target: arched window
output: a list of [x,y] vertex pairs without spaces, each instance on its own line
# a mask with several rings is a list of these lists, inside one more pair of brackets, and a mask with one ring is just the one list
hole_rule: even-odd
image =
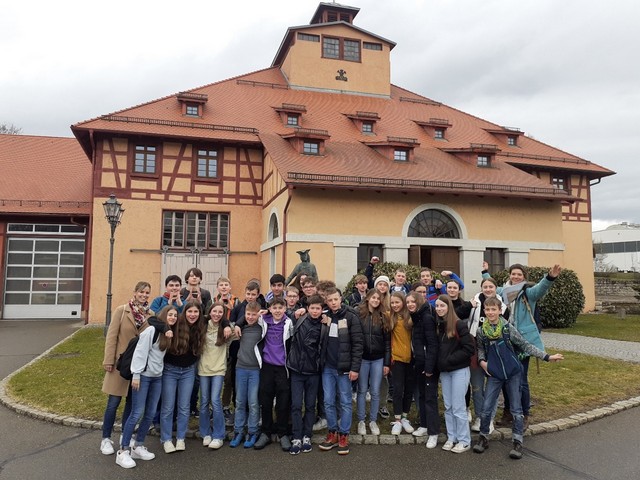
[[412,221],[407,232],[409,237],[435,238],[460,238],[459,230],[454,220],[447,214],[439,210],[431,209],[420,212]]
[[274,239],[278,238],[279,234],[279,230],[277,217],[275,213],[273,213],[270,218],[268,230],[268,241],[274,240]]

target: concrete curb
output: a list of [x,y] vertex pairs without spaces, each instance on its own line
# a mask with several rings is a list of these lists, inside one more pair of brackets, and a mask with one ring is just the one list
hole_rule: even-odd
[[[7,392],[7,384],[14,375],[48,355],[51,351],[85,328],[104,328],[100,325],[87,325],[73,333],[0,381],[0,403],[19,414],[47,422],[78,428],[102,430],[102,422],[50,413],[16,402]],[[525,436],[549,433],[569,429],[632,408],[640,406],[640,396],[618,401],[610,405],[574,414],[568,417],[532,425],[525,431]],[[378,445],[405,445],[422,444],[426,443],[426,437],[415,437],[409,434],[396,436],[391,434],[373,435],[366,435],[350,434],[349,441],[353,444]],[[493,440],[511,440],[511,429],[505,428],[496,428],[489,438]],[[319,444],[325,439],[324,435],[315,434],[312,439],[312,443]],[[446,434],[439,434],[439,444],[446,442]],[[192,438],[198,438],[196,431],[189,431],[187,437]],[[119,432],[121,427],[115,424],[114,431]]]

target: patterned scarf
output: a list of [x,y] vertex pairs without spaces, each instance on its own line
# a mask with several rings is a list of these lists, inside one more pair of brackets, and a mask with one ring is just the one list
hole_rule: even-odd
[[492,325],[487,319],[481,325],[483,333],[487,339],[492,340],[496,340],[502,337],[503,322],[501,318],[496,326]]
[[149,309],[149,303],[145,302],[144,304],[140,304],[135,301],[135,299],[130,299],[129,306],[132,312],[134,318],[135,324],[138,329],[143,325],[148,315]]

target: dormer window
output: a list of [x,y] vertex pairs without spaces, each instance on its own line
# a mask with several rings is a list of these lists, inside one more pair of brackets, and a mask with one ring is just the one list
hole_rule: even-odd
[[376,123],[380,118],[379,114],[375,112],[358,111],[354,114],[344,114],[353,121],[355,126],[364,134],[369,135],[375,134],[375,127]]
[[324,155],[325,143],[330,137],[329,133],[325,130],[314,129],[294,128],[293,132],[280,135],[285,139],[289,140],[291,144],[300,154],[309,155]]
[[309,155],[319,155],[320,151],[320,143],[317,141],[312,141],[308,140],[310,141],[304,141],[303,144],[303,153]]
[[458,158],[464,161],[475,164],[478,168],[489,168],[493,166],[495,155],[501,151],[496,144],[488,144],[470,143],[469,147],[457,148],[442,148],[442,151],[455,155]]
[[302,126],[302,114],[306,112],[306,108],[304,105],[292,104],[283,103],[280,107],[273,107],[280,114],[282,122],[285,126],[292,127],[298,127]]
[[200,107],[198,104],[190,103],[186,103],[185,108],[185,112],[186,116],[198,117],[202,116],[200,114]]
[[512,147],[517,147],[519,138],[523,133],[519,128],[513,127],[502,127],[499,129],[486,129],[484,130],[493,135],[501,141]]
[[203,117],[203,111],[204,105],[208,100],[208,96],[205,94],[200,94],[188,92],[181,92],[176,96],[181,105],[182,111],[182,115],[190,117],[199,118]]
[[415,138],[396,137],[388,136],[386,141],[367,141],[362,143],[372,148],[392,161],[405,163],[411,161],[414,154],[414,149],[420,145]]
[[424,121],[414,120],[414,122],[423,127],[425,132],[437,140],[446,140],[446,130],[452,126],[448,119],[439,118],[435,118],[431,117],[428,121]]
[[394,150],[394,161],[403,162],[407,162],[409,158],[409,149],[397,148],[395,149]]
[[486,154],[479,154],[477,157],[477,166],[480,167],[490,167],[491,165],[491,156]]

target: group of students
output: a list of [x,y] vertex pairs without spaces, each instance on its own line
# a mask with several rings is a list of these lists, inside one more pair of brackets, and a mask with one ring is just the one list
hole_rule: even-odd
[[[248,281],[242,302],[231,294],[230,280],[219,278],[216,297],[201,287],[202,272],[195,267],[187,272],[185,289],[179,276],[167,276],[165,293],[149,304],[150,285],[140,281],[130,302],[117,309],[107,334],[103,365],[106,372],[103,391],[109,395],[103,423],[102,454],[116,453],[110,438],[121,398],[126,399],[116,463],[125,468],[134,468],[136,459],[151,460],[156,456],[143,445],[150,426],[159,423],[161,443],[166,454],[184,449],[189,416],[193,409],[194,384],[200,380],[199,431],[204,447],[221,449],[225,438],[225,416],[234,427],[229,446],[261,449],[276,440],[283,450],[293,455],[312,451],[311,437],[314,429],[326,426],[328,433],[318,448],[348,455],[352,416],[352,395],[355,386],[357,434],[381,434],[376,420],[381,412],[382,384],[393,397],[392,435],[404,432],[426,438],[426,448],[436,448],[439,434],[438,387],[441,383],[447,438],[442,448],[459,454],[471,450],[471,432],[467,410],[469,383],[477,419],[473,427],[481,432],[473,450],[480,454],[486,449],[501,389],[513,418],[513,459],[522,457],[522,437],[529,406],[527,371],[530,355],[552,362],[563,358],[560,354],[550,356],[545,353],[531,312],[560,272],[558,264],[534,287],[526,283],[526,267],[512,265],[509,284],[499,289],[484,267],[482,290],[470,303],[459,298],[464,284],[453,272],[442,272],[446,282],[434,281],[432,271],[423,268],[418,284],[407,285],[405,272],[399,268],[391,282],[387,276],[372,277],[377,258],[373,257],[364,274],[356,276],[354,292],[345,298],[332,282],[299,275],[294,286],[285,286],[285,278],[278,273],[270,278],[271,290],[263,297],[258,280]],[[131,366],[132,382],[122,379],[114,367],[118,356],[135,335],[140,336]],[[418,409],[419,427],[414,429],[408,417],[414,398]],[[227,407],[234,398],[234,414],[230,422]],[[176,420],[176,443],[171,437]],[[367,425],[366,399],[370,399]],[[139,422],[135,440],[132,433]]]

